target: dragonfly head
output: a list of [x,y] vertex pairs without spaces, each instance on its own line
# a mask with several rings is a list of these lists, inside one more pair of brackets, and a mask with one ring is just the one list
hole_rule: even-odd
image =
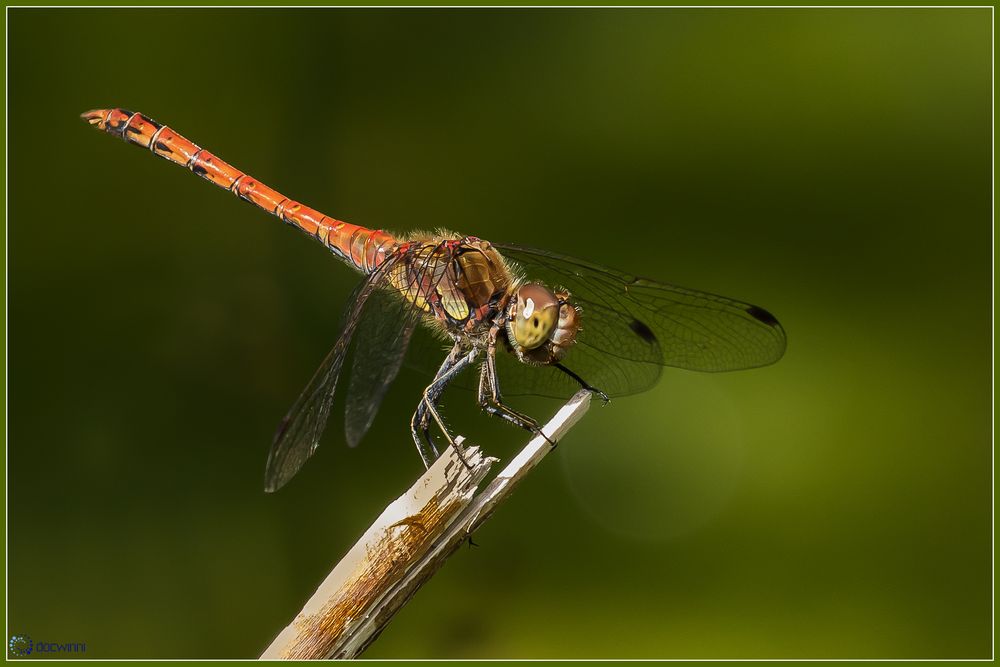
[[515,353],[521,361],[536,365],[552,364],[561,360],[575,341],[579,326],[579,313],[569,300],[570,294],[565,291],[553,291],[538,283],[527,283],[518,288],[508,310],[507,325],[508,338]]

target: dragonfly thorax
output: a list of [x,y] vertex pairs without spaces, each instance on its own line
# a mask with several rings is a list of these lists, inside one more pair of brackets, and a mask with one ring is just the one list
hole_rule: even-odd
[[518,288],[508,306],[506,327],[508,339],[512,350],[522,362],[534,365],[543,365],[559,362],[575,342],[579,326],[579,312],[569,301],[570,295],[565,291],[553,291],[538,283],[527,283]]

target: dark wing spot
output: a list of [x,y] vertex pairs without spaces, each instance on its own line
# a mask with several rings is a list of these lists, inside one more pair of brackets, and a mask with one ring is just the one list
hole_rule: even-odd
[[631,330],[648,343],[652,344],[657,341],[656,335],[654,333],[646,324],[634,318],[633,320],[629,325]]
[[747,313],[759,321],[765,324],[765,325],[773,327],[778,325],[777,319],[769,312],[762,308],[755,306],[751,306],[746,309]]

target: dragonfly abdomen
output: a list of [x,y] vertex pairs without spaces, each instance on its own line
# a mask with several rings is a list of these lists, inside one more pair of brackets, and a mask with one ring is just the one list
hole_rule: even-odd
[[395,237],[381,230],[373,230],[334,219],[287,197],[236,168],[167,127],[141,114],[118,108],[85,112],[82,117],[92,125],[132,143],[148,149],[158,156],[185,167],[206,180],[229,191],[319,240],[336,255],[364,273],[369,273],[379,266],[398,243]]

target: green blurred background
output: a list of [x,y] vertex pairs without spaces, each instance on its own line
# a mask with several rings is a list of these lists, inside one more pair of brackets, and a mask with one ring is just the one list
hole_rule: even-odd
[[[363,447],[344,446],[339,402],[322,447],[293,483],[275,496],[262,493],[263,465],[272,432],[336,337],[340,311],[357,278],[315,243],[184,171],[87,127],[76,115],[93,107],[122,106],[148,114],[291,196],[347,221],[399,231],[439,226],[577,255],[628,271],[756,302],[778,315],[790,336],[787,356],[773,368],[716,376],[668,370],[657,389],[593,411],[476,537],[480,549],[463,549],[397,617],[365,657],[988,657],[991,649],[991,16],[989,10],[92,10],[12,10],[9,16],[9,258],[8,629],[43,641],[86,641],[88,657],[254,657],[290,619],[337,559],[422,468],[406,429],[422,378],[401,376]],[[523,435],[479,415],[472,396],[458,390],[445,400],[458,431],[503,458],[515,451]],[[556,406],[539,398],[515,404],[543,417]]]

